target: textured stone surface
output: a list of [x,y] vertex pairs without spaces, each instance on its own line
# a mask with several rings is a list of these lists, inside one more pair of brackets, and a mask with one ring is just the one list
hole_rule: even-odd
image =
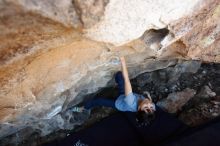
[[[140,75],[132,81],[132,84],[135,92],[143,94],[146,91],[150,92],[152,98],[155,103],[159,102],[158,103],[170,110],[174,110],[177,117],[185,123],[191,126],[197,126],[205,123],[210,120],[219,116],[220,112],[220,104],[219,100],[220,88],[220,77],[219,73],[220,65],[219,63],[202,63],[200,66],[199,61],[179,61],[177,65],[168,67],[168,68],[145,73]],[[180,96],[179,92],[186,92],[186,88],[196,90],[196,94],[188,100],[188,96],[185,94],[186,97]],[[175,76],[175,80],[171,79]],[[177,107],[181,109],[176,110]]]
[[13,6],[1,7],[1,22],[0,24],[1,32],[0,36],[1,40],[1,46],[0,83],[1,87],[0,92],[0,104],[1,138],[9,135],[15,132],[22,131],[26,129],[39,132],[42,137],[57,129],[72,129],[74,125],[81,124],[82,120],[69,120],[72,118],[80,118],[72,113],[67,119],[64,113],[68,113],[68,108],[82,101],[85,95],[95,92],[102,87],[111,84],[110,80],[115,72],[120,69],[119,56],[126,55],[131,76],[135,76],[143,72],[165,68],[176,63],[176,60],[153,60],[154,52],[147,48],[143,48],[142,50],[138,50],[140,44],[132,43],[122,47],[115,47],[111,45],[92,41],[82,37],[80,32],[63,26],[53,21],[35,14],[24,12],[19,7]]
[[[220,11],[219,13],[220,2],[217,0],[204,1],[206,0],[193,0],[195,1],[185,0],[184,2],[176,0],[168,0],[165,4],[163,0],[157,0],[153,1],[149,0],[130,0],[129,2],[124,0],[87,0],[83,1],[75,0],[54,1],[34,0],[3,0],[5,1],[15,3],[20,5],[24,8],[48,17],[52,19],[60,22],[67,26],[72,26],[76,28],[83,28],[85,36],[86,36],[93,40],[111,43],[117,45],[121,45],[139,38],[144,38],[143,35],[147,35],[157,37],[156,41],[147,44],[151,49],[155,51],[160,57],[167,58],[174,56],[178,56],[184,58],[203,60],[206,61],[219,62],[219,30]],[[170,32],[166,35],[157,36],[160,32],[160,30],[166,28]],[[159,31],[159,33],[152,34],[152,31]]]
[[[32,13],[27,13],[21,10],[21,8],[14,6],[6,7],[3,4],[0,8],[1,15],[0,13],[1,18],[0,23],[0,41],[1,45],[0,46],[0,66],[4,66],[17,59],[22,58],[27,54],[35,53],[36,50],[49,46],[53,43],[54,47],[55,47],[63,43],[68,43],[71,37],[73,40],[74,36],[78,37],[77,33],[73,33],[72,29],[63,27],[62,25],[51,20]],[[61,37],[66,39],[60,39]]]
[[216,96],[216,93],[212,91],[209,87],[210,86],[205,85],[207,86],[202,87],[199,93],[198,94],[199,97],[206,98],[211,98]]
[[109,0],[77,0],[73,0],[73,5],[74,5],[77,12],[78,12],[79,16],[84,28],[89,28],[93,26],[94,25],[99,22],[104,14],[106,5],[108,4]]
[[[161,49],[161,52],[162,56],[172,54],[182,55],[184,57],[188,57],[194,59],[206,61],[211,62],[220,62],[219,58],[220,58],[219,54],[220,50],[219,41],[220,35],[219,31],[220,17],[220,1],[216,0],[212,0],[208,1],[205,1],[201,4],[202,8],[191,15],[186,17],[184,17],[171,24],[170,24],[169,28],[171,32],[175,35],[176,41],[175,43],[171,44],[170,48],[169,45],[164,45],[169,47],[165,48],[167,49]],[[178,45],[180,42],[183,46],[178,48],[176,47],[171,47],[176,44]],[[180,52],[185,52],[184,54]]]
[[80,27],[81,25],[80,18],[71,0],[61,0],[63,1],[57,0],[4,0],[7,2],[14,3],[18,5],[20,5],[27,10],[29,10],[35,12],[52,19],[60,22],[67,26]]
[[42,15],[62,23],[67,26],[72,26],[76,28],[81,28],[82,26],[85,28],[91,27],[101,20],[101,18],[104,14],[105,7],[108,3],[109,0],[82,0],[84,1],[78,0],[28,0],[4,0],[7,2],[16,4],[22,6],[24,9],[35,12]]
[[[205,0],[187,1],[170,0],[165,3],[161,0],[149,1],[151,0],[132,0],[128,1],[120,0],[113,0],[105,1],[97,0],[75,1],[65,0],[61,1],[27,0],[1,0],[0,11],[0,102],[0,138],[11,135],[16,132],[27,133],[37,132],[41,135],[44,136],[58,129],[72,129],[76,125],[80,124],[87,118],[88,114],[84,116],[74,114],[69,111],[69,107],[73,106],[82,101],[84,96],[95,92],[101,88],[107,86],[112,85],[112,77],[115,72],[120,69],[119,56],[126,56],[130,77],[135,77],[142,73],[167,68],[166,72],[160,72],[158,82],[165,81],[166,76],[170,76],[167,82],[170,84],[177,80],[182,72],[187,72],[194,73],[200,66],[200,61],[178,63],[178,59],[198,59],[202,61],[215,62],[220,62],[219,34],[220,2],[216,0],[205,1]],[[171,105],[180,102],[170,110],[174,113],[193,96],[194,91],[188,89],[185,91],[169,95],[168,99],[171,98],[178,100],[171,100]],[[176,71],[169,71],[169,66],[176,66]],[[177,83],[172,86],[172,91],[177,91],[176,87]],[[71,26],[84,29],[74,29]],[[124,45],[115,46],[122,43]],[[8,4],[9,2],[17,5]],[[49,18],[41,17],[45,16]]]
[[90,29],[87,30],[87,36],[95,40],[108,42],[116,44],[123,44],[132,40],[140,37],[146,30],[155,29],[159,29],[167,27],[169,23],[193,12],[193,7],[202,0],[196,0],[192,1],[188,0],[183,1],[173,0],[167,0],[165,4],[163,0],[130,0],[129,2],[125,0],[111,0],[107,6],[103,20],[101,22]]
[[173,93],[169,94],[167,98],[158,102],[157,105],[163,109],[170,113],[176,113],[179,109],[180,111],[182,107],[196,94],[196,91],[192,89],[186,88],[186,89],[180,92]]

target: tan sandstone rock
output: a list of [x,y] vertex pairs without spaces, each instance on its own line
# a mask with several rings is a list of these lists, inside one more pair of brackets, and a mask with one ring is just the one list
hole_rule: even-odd
[[[45,136],[56,129],[70,129],[63,115],[69,107],[74,105],[82,101],[84,96],[94,92],[103,87],[110,85],[114,72],[120,69],[119,56],[125,56],[128,63],[130,76],[134,77],[143,72],[161,69],[175,64],[179,58],[184,59],[198,59],[202,61],[215,62],[220,62],[219,49],[219,32],[220,4],[219,0],[196,0],[192,1],[188,0],[183,1],[175,0],[156,0],[152,1],[148,0],[113,0],[105,1],[97,0],[75,1],[67,0],[1,0],[0,11],[0,100],[0,138],[11,134],[28,127],[34,128],[31,131],[38,130]],[[194,95],[194,91],[187,89],[186,93],[177,93],[171,97],[177,95],[183,97],[180,106],[174,106],[171,112],[174,112],[182,106],[190,97]]]
[[[19,7],[10,5],[6,7],[1,8],[1,14],[0,33],[1,43],[0,83],[1,87],[0,92],[0,124],[1,138],[7,136],[25,128],[30,127],[34,130],[40,130],[42,136],[48,134],[57,128],[60,129],[70,128],[67,123],[60,114],[65,111],[70,107],[82,101],[85,95],[96,92],[100,88],[110,84],[109,82],[116,71],[120,69],[119,56],[126,56],[131,76],[135,76],[143,72],[164,68],[175,64],[177,60],[156,60],[151,57],[155,55],[153,51],[144,47],[139,51],[139,43],[132,43],[122,47],[115,47],[109,44],[94,41],[84,38],[79,30],[75,30],[71,28],[67,28],[60,24],[40,16],[33,13],[28,13],[24,11]],[[140,58],[136,59],[137,55]]]
[[102,20],[96,25],[86,30],[86,36],[87,36],[95,40],[107,42],[112,43],[118,45],[124,44],[135,39],[139,38],[146,30],[155,29],[159,29],[167,27],[172,21],[177,20],[184,16],[188,15],[194,11],[194,7],[198,5],[203,0],[196,0],[192,1],[188,0],[183,1],[173,0],[168,0],[165,2],[162,0],[153,0],[155,1],[147,0],[130,0],[129,2],[125,0],[110,0],[108,5],[106,6],[105,13]]

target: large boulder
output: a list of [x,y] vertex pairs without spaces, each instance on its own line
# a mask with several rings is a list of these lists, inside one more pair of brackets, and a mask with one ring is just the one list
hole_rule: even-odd
[[30,132],[37,131],[44,136],[58,129],[73,129],[75,124],[81,124],[83,120],[77,121],[71,120],[70,116],[76,116],[67,110],[71,107],[84,100],[85,95],[93,93],[106,86],[113,85],[112,78],[114,73],[120,69],[119,56],[125,56],[128,63],[129,73],[132,78],[144,72],[148,72],[169,67],[175,65],[179,58],[188,60],[195,59],[203,61],[216,62],[220,62],[219,49],[220,28],[219,24],[220,12],[220,4],[219,0],[204,0],[186,1],[170,0],[166,1],[160,0],[131,0],[127,1],[123,0],[88,0],[84,1],[76,0],[65,0],[61,1],[43,0],[0,0],[0,68],[0,139],[19,131],[26,129]]
[[[219,45],[218,41],[219,37],[220,3],[218,0],[211,0],[207,1],[203,0],[196,0],[192,1],[188,0],[183,1],[173,0],[169,0],[165,2],[162,0],[132,0],[128,1],[124,0],[88,0],[84,1],[76,0],[70,1],[72,0],[55,1],[51,0],[43,1],[45,0],[5,0],[3,1],[20,5],[25,9],[35,12],[52,19],[60,22],[65,25],[83,29],[85,36],[93,40],[113,44],[119,46],[140,38],[143,41],[160,56],[164,58],[168,58],[173,55],[185,58],[209,61],[214,62],[219,62]],[[154,40],[149,42],[146,38],[149,40]],[[168,31],[164,31],[165,28]]]
[[195,9],[203,0],[196,0],[192,1],[188,0],[183,1],[173,0],[169,0],[165,2],[162,0],[130,0],[129,2],[125,0],[110,0],[108,5],[106,6],[105,13],[102,20],[96,25],[88,29],[87,30],[87,36],[93,39],[100,41],[109,42],[118,45],[123,44],[138,38],[146,31],[152,29],[160,29],[168,27],[168,25],[174,21],[179,19],[192,13]]
[[74,113],[69,112],[69,108],[82,101],[86,95],[96,92],[101,88],[113,84],[111,81],[114,73],[120,68],[119,56],[126,56],[130,73],[132,77],[144,72],[165,68],[176,63],[176,59],[170,60],[151,59],[156,54],[150,49],[145,47],[141,50],[138,49],[141,45],[130,44],[123,47],[117,47],[107,44],[90,40],[83,37],[81,32],[67,27],[36,14],[24,12],[20,7],[10,5],[6,7],[1,7],[1,20],[4,20],[0,24],[1,31],[0,70],[0,83],[1,87],[0,92],[0,138],[10,135],[21,130],[22,136],[25,132],[38,131],[42,137],[58,129],[72,129],[77,124],[81,124],[86,117],[80,120],[73,120],[75,116]]
[[7,0],[3,0],[9,3],[13,3],[21,6],[26,10],[28,10],[37,13],[54,20],[60,22],[66,26],[71,26],[75,28],[81,28],[83,24],[84,29],[92,26],[98,22],[104,14],[105,7],[108,3],[109,0],[87,0],[83,1],[79,0],[61,0],[63,1],[57,0]]
[[180,111],[183,106],[196,94],[196,91],[192,89],[186,88],[186,89],[180,92],[173,93],[169,94],[167,98],[158,102],[157,105],[166,111],[170,113],[177,113],[175,112]]

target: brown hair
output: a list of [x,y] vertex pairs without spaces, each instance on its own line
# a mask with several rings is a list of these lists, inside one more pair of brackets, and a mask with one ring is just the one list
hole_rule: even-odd
[[151,124],[155,118],[155,113],[147,113],[143,111],[138,111],[136,115],[136,120],[138,124],[139,127],[146,126]]

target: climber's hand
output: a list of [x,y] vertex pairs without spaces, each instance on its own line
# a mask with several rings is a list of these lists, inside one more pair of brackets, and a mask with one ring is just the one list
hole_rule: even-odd
[[126,62],[124,57],[120,57],[121,64],[124,65],[125,65]]

